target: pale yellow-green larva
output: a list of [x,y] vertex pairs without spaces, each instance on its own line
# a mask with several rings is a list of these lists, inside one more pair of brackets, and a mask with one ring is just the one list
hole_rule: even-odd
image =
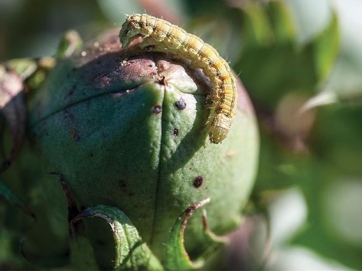
[[120,31],[120,38],[123,48],[127,47],[131,41],[138,37],[142,37],[143,41],[138,45],[142,49],[149,47],[155,51],[162,52],[173,53],[191,61],[192,65],[197,68],[201,68],[203,72],[210,80],[212,86],[212,90],[207,99],[211,101],[210,110],[210,114],[207,122],[207,126],[210,141],[216,144],[222,142],[226,137],[230,128],[232,119],[235,114],[237,106],[237,100],[236,81],[227,62],[224,60],[212,46],[204,42],[197,36],[187,33],[185,30],[166,21],[146,14],[134,14],[128,16]]

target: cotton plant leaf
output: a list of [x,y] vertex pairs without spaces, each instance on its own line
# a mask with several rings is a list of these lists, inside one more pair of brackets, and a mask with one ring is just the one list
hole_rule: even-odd
[[[70,222],[73,229],[74,229],[76,223],[81,220],[87,220],[87,225],[91,227],[94,220],[96,218],[103,220],[108,226],[109,232],[105,232],[99,240],[103,238],[103,242],[107,242],[110,235],[114,246],[105,248],[106,251],[113,250],[109,253],[105,253],[96,247],[93,247],[94,251],[92,252],[87,241],[81,238],[73,253],[78,253],[77,260],[79,263],[79,257],[83,258],[83,261],[87,261],[86,255],[79,255],[79,249],[84,250],[87,255],[94,254],[102,268],[111,268],[117,270],[163,270],[162,266],[156,257],[152,253],[146,244],[142,240],[137,230],[127,216],[117,208],[103,205],[99,205],[99,206],[88,208],[83,211]],[[95,263],[89,263],[91,266]],[[89,235],[93,235],[91,231]]]
[[[319,87],[319,93],[312,97],[306,106],[307,108],[332,104],[353,105],[362,103],[362,81],[361,77],[362,69],[362,41],[356,33],[362,32],[362,22],[359,18],[359,14],[354,11],[362,7],[361,3],[350,1],[342,2],[337,0],[333,6],[335,14],[329,26],[324,34],[319,38],[319,47],[316,51],[316,63],[322,76],[326,79]],[[330,56],[337,54],[331,68],[329,63],[334,59]],[[335,45],[338,39],[338,47]]]
[[333,13],[332,17],[329,23],[325,29],[317,36],[313,42],[314,48],[314,54],[316,69],[317,74],[321,81],[326,79],[330,73],[335,63],[337,57],[339,53],[341,44],[340,36],[339,21],[336,13]]
[[[179,217],[175,223],[173,228],[171,232],[169,241],[166,245],[166,255],[167,255],[165,264],[166,270],[190,270],[200,268],[204,265],[204,261],[202,258],[195,261],[196,262],[191,261],[187,252],[184,245],[184,232],[186,228],[187,223],[189,219],[193,213],[195,211],[204,205],[210,202],[209,197],[197,203],[190,205]],[[226,239],[221,237],[217,236],[209,230],[207,226],[206,218],[205,215],[200,223],[204,223],[205,234],[210,241],[211,245],[214,249],[219,246],[226,243]]]

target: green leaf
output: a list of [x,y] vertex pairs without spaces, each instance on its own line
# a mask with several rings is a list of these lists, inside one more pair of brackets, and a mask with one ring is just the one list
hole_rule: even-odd
[[252,4],[246,5],[242,12],[245,17],[244,30],[240,34],[244,39],[245,48],[241,57],[237,63],[235,69],[241,71],[240,77],[255,98],[262,106],[271,107],[265,110],[272,110],[286,93],[297,90],[312,93],[315,89],[318,79],[314,61],[314,53],[312,44],[298,48],[295,31],[296,27],[290,10],[284,1],[276,1],[265,5],[259,5],[254,2]]
[[246,1],[246,5],[242,12],[244,20],[244,27],[242,31],[242,35],[244,40],[245,46],[249,46],[252,47],[256,45],[261,46],[265,46],[271,43],[273,38],[272,34],[272,30],[268,16],[266,12],[265,8],[258,4],[253,1]]
[[[310,147],[314,154],[307,159],[301,159],[296,166],[295,183],[299,183],[305,197],[308,209],[308,216],[304,228],[290,241],[295,245],[302,245],[326,258],[332,259],[346,266],[359,270],[362,263],[360,256],[362,252],[361,239],[353,240],[346,238],[342,231],[336,225],[346,224],[348,219],[351,215],[356,214],[353,221],[360,221],[361,217],[357,209],[358,202],[352,201],[348,207],[336,215],[336,209],[341,207],[344,201],[342,196],[348,197],[347,190],[341,188],[350,186],[347,180],[353,180],[361,188],[361,173],[360,158],[362,150],[360,121],[361,107],[343,107],[338,109],[326,108],[321,109],[314,133],[315,137]],[[359,231],[359,223],[349,223],[348,227],[349,231]],[[333,194],[329,192],[334,187],[338,187]]]
[[[180,216],[176,221],[171,233],[169,242],[166,245],[166,257],[165,266],[167,270],[183,270],[196,269],[202,267],[205,261],[201,258],[196,262],[192,262],[189,257],[186,251],[184,244],[184,232],[186,228],[187,223],[194,211],[206,204],[210,202],[210,198],[208,198],[195,204],[190,205]],[[206,217],[203,217],[203,221],[199,221],[204,223],[205,234],[208,238],[210,242],[209,250],[215,250],[215,248],[223,244],[225,244],[226,240],[213,234],[207,227]]]
[[270,1],[268,4],[267,9],[274,34],[274,40],[281,43],[285,42],[294,41],[296,33],[295,32],[295,26],[290,12],[285,3],[281,1]]
[[[362,22],[360,19],[360,15],[357,11],[362,7],[361,2],[347,1],[342,4],[338,4],[334,5],[338,23],[340,44],[336,60],[327,81],[320,88],[320,92],[313,99],[314,106],[328,104],[337,102],[348,105],[351,103],[361,102],[362,98],[362,42],[359,34],[362,30]],[[336,49],[335,44],[337,37],[334,29],[338,26],[333,26],[336,22],[332,21],[329,28],[331,38],[325,39],[324,44],[321,44],[320,53],[322,53],[322,47],[325,51],[325,55],[319,55],[319,62],[327,59],[332,60],[328,55],[332,55]],[[328,73],[328,69],[319,65],[321,68],[321,74],[324,75]],[[327,101],[319,97],[327,97]],[[328,39],[330,39],[330,44],[328,49]],[[314,101],[320,99],[319,103]]]
[[[98,206],[86,209],[77,216],[71,221],[71,225],[73,232],[78,221],[86,218],[86,228],[94,250],[94,252],[90,252],[89,243],[81,239],[77,246],[73,248],[78,255],[73,258],[75,264],[82,264],[80,258],[86,259],[90,254],[94,253],[98,263],[103,268],[108,268],[120,270],[163,270],[162,266],[156,257],[152,253],[146,244],[142,240],[138,232],[126,215],[117,208],[103,205]],[[81,255],[78,250],[84,248],[85,255]],[[103,226],[105,221],[108,227]],[[92,237],[97,236],[96,240]],[[91,266],[93,263],[89,263]]]
[[318,77],[322,80],[326,79],[332,69],[339,51],[340,47],[340,35],[337,14],[333,13],[333,15],[328,26],[317,36],[313,42],[314,48],[314,54],[316,66],[316,70]]

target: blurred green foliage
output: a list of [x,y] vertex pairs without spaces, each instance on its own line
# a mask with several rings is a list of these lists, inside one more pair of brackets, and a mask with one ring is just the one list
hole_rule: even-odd
[[[54,52],[61,33],[73,27],[89,37],[107,26],[120,28],[126,14],[145,11],[150,14],[161,14],[191,32],[199,35],[207,42],[217,48],[221,55],[227,58],[245,85],[253,101],[261,130],[261,154],[259,173],[251,202],[258,208],[265,209],[286,189],[294,186],[303,194],[307,208],[307,217],[302,228],[288,239],[288,246],[303,246],[326,258],[331,259],[345,266],[358,270],[362,269],[362,214],[359,210],[360,200],[344,202],[353,196],[348,191],[362,191],[362,168],[361,163],[362,147],[361,132],[362,62],[362,20],[358,13],[362,9],[362,5],[353,0],[320,1],[290,0],[261,1],[256,0],[172,1],[158,1],[157,9],[148,8],[147,1],[73,1],[69,0],[56,2],[40,1],[2,0],[0,4],[0,61],[17,57],[28,57],[50,55]],[[7,255],[0,251],[0,257],[5,260]],[[115,22],[115,9],[120,14]],[[337,207],[343,208],[334,216]],[[8,234],[0,231],[1,236]]]

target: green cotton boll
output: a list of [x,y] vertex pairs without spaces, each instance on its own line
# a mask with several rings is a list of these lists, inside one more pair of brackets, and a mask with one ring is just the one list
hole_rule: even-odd
[[[225,234],[239,225],[242,218],[242,209],[247,201],[253,185],[257,165],[259,142],[257,127],[253,111],[245,92],[239,84],[239,108],[227,138],[220,144],[210,144],[206,123],[209,112],[206,98],[210,90],[208,80],[200,70],[193,70],[185,63],[163,53],[122,51],[118,40],[112,36],[103,44],[95,44],[79,54],[60,60],[45,82],[30,101],[29,129],[32,138],[50,164],[50,171],[61,175],[73,195],[80,210],[99,205],[115,206],[124,213],[138,230],[142,239],[161,262],[165,257],[165,245],[175,222],[182,212],[192,204],[210,197],[210,202],[202,208],[206,210],[209,229],[217,234]],[[206,248],[202,218],[202,211],[196,211],[186,226],[185,244],[191,258],[201,256]]]

